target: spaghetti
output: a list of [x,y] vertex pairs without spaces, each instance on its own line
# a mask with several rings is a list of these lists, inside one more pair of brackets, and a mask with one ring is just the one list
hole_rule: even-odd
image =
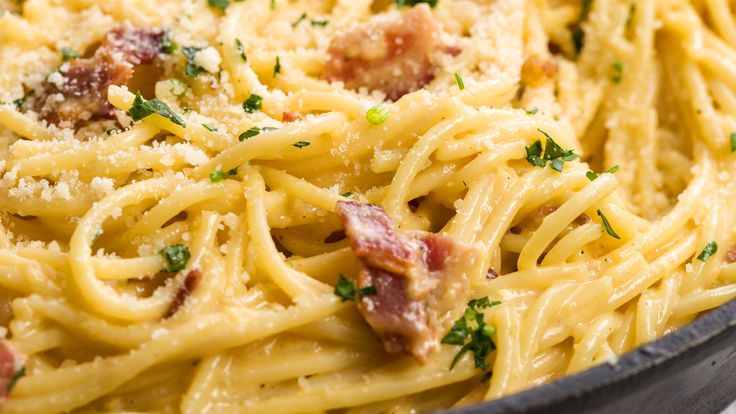
[[736,297],[733,205],[736,200],[736,18],[729,2],[672,0],[446,0],[432,1],[306,0],[186,1],[0,0],[0,339],[0,406],[3,413],[182,412],[186,413],[411,412],[463,406],[511,394],[602,363],[693,321],[699,314]]

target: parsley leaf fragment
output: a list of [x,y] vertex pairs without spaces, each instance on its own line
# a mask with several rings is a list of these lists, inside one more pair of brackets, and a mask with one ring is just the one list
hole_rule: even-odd
[[195,63],[195,58],[197,53],[205,48],[191,47],[187,46],[180,49],[187,59],[184,71],[186,75],[190,77],[195,78],[201,73],[205,71],[205,69]]
[[152,99],[148,101],[144,100],[139,91],[135,97],[132,107],[128,110],[127,114],[135,121],[137,121],[147,117],[155,113],[168,119],[172,122],[182,127],[186,127],[185,121],[179,116],[173,112],[167,104],[157,99]]
[[241,41],[237,38],[235,38],[235,44],[236,50],[239,54],[243,62],[247,62],[247,57],[244,50],[244,47]]
[[600,209],[599,210],[598,208],[597,213],[601,219],[602,222],[605,230],[608,234],[616,239],[621,239],[621,237],[615,232],[607,219]]
[[718,249],[717,243],[714,241],[712,241],[708,243],[697,257],[697,259],[703,262],[704,262],[710,257],[716,253]]
[[429,5],[431,7],[435,7],[437,4],[439,0],[395,0],[395,4],[396,3],[398,8],[402,8],[408,6],[408,7],[412,7],[418,4],[425,3]]
[[211,7],[219,9],[223,11],[229,6],[229,0],[208,0],[208,5]]
[[223,171],[219,170],[214,171],[209,175],[211,182],[215,183],[224,180],[229,176],[236,175],[237,173],[237,167],[234,168],[227,171]]
[[293,146],[300,149],[310,145],[311,143],[307,141],[299,141],[291,145]]
[[[500,304],[500,301],[493,301],[486,297],[469,300],[462,317],[455,321],[449,332],[445,335],[441,341],[442,344],[461,346],[462,347],[454,357],[450,366],[451,371],[465,353],[472,351],[474,355],[474,361],[475,367],[484,371],[488,371],[489,367],[486,361],[489,354],[497,348],[492,338],[496,331],[495,327],[487,324],[484,320],[484,315],[481,310]],[[485,380],[490,376],[490,372],[486,372],[483,378]]]
[[606,173],[612,173],[610,174],[617,172],[619,169],[619,167],[620,166],[616,165],[612,167],[601,173],[598,173],[591,171],[586,172],[586,176],[590,181],[594,181],[600,175]]
[[7,392],[11,392],[14,387],[19,380],[26,375],[26,368],[27,367],[23,366],[14,374],[7,386]]
[[76,59],[81,57],[81,54],[75,50],[69,47],[63,47],[61,51],[62,57],[62,62],[66,62],[70,60]]
[[246,113],[253,113],[257,111],[261,110],[262,106],[263,97],[256,94],[252,94],[243,102],[242,106]]
[[540,139],[536,141],[525,148],[527,154],[526,159],[531,165],[544,168],[549,162],[554,171],[562,172],[565,161],[572,161],[580,156],[572,150],[564,150],[545,132],[540,129],[537,130],[546,137],[546,144],[543,151]]
[[172,54],[178,47],[178,46],[175,42],[171,40],[169,31],[165,31],[163,35],[161,47],[161,51],[166,54]]
[[355,301],[355,300],[365,296],[373,296],[377,294],[376,286],[367,286],[367,287],[358,289],[353,282],[349,280],[341,273],[338,281],[335,286],[333,293],[337,296],[341,298],[342,302],[351,301]]
[[459,90],[464,90],[465,88],[464,82],[462,78],[458,73],[454,73],[454,78]]
[[191,257],[191,255],[187,246],[183,244],[173,244],[160,250],[159,254],[163,257],[167,264],[163,271],[166,272],[177,272],[184,269]]
[[613,75],[611,78],[612,81],[617,84],[621,82],[622,81],[623,71],[624,65],[623,67],[623,62],[617,59],[612,63],[611,67],[613,71]]

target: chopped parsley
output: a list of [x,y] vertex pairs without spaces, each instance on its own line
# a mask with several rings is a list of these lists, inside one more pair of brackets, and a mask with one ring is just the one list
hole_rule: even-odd
[[169,81],[170,85],[169,92],[173,95],[178,97],[182,96],[187,93],[188,88],[187,84],[175,78],[171,78]]
[[527,110],[525,109],[526,114],[529,115],[534,115],[538,113],[539,109],[535,107],[536,108],[534,108]]
[[408,6],[408,7],[412,7],[418,4],[425,3],[429,5],[431,7],[435,7],[437,4],[439,0],[395,0],[395,2],[399,8],[402,8]]
[[170,120],[172,122],[182,127],[186,127],[185,121],[179,116],[173,112],[167,104],[157,99],[145,101],[142,97],[139,91],[135,97],[132,107],[128,110],[127,114],[135,121],[137,121],[147,117],[155,113]]
[[389,110],[383,105],[379,104],[370,108],[366,113],[366,118],[369,123],[375,125],[380,125],[384,123],[388,119],[389,115]]
[[217,132],[218,130],[219,129],[215,126],[213,126],[206,124],[203,123],[202,126],[206,129],[211,132]]
[[12,101],[13,105],[19,108],[23,105],[27,98],[32,96],[35,94],[35,90],[30,90],[23,96],[19,98]]
[[338,281],[335,286],[333,293],[340,298],[341,298],[342,302],[351,301],[355,301],[361,297],[368,296],[373,296],[377,294],[376,286],[367,286],[367,287],[358,289],[353,282],[349,280],[341,273]]
[[219,9],[223,11],[229,6],[229,0],[208,0],[208,2],[209,6],[215,8]]
[[571,34],[571,38],[575,51],[575,56],[579,55],[582,50],[584,43],[585,34],[581,26],[581,24],[585,19],[589,11],[592,0],[583,0],[579,14],[577,23],[573,26]]
[[586,172],[586,176],[590,181],[594,181],[600,174],[609,173],[614,173],[618,171],[619,170],[619,166],[617,165],[612,167],[601,173],[598,173],[591,171]]
[[299,141],[291,145],[293,146],[300,149],[306,147],[310,145],[310,142],[306,141]]
[[162,39],[161,50],[163,53],[168,54],[172,54],[178,47],[178,46],[175,42],[171,40],[169,31],[165,31]]
[[270,0],[270,8],[271,10],[275,10],[276,6],[276,0]]
[[731,151],[734,152],[736,151],[736,132],[732,132],[730,135],[730,143]]
[[597,211],[598,216],[601,218],[605,230],[608,234],[616,239],[620,239],[620,236],[614,231],[609,222],[605,216],[599,208]]
[[184,269],[191,257],[191,255],[187,246],[183,244],[173,244],[160,250],[159,254],[163,257],[167,265],[163,270],[165,272],[177,272]]
[[307,13],[305,12],[303,12],[297,20],[292,23],[291,24],[292,28],[294,28],[307,18]]
[[263,98],[256,94],[252,94],[243,102],[242,106],[246,113],[253,113],[257,111],[261,110]]
[[69,47],[63,47],[61,51],[62,57],[62,61],[65,62],[73,59],[77,59],[81,57],[81,54],[75,50]]
[[340,194],[340,196],[345,197],[351,197],[355,194],[353,192],[347,191],[349,192],[344,192]]
[[459,90],[464,90],[465,88],[464,82],[462,78],[458,73],[454,73],[454,78]]
[[273,76],[275,77],[279,74],[281,73],[281,67],[280,58],[278,55],[275,60],[275,62],[273,72]]
[[[453,359],[449,369],[452,370],[466,352],[472,351],[474,355],[474,361],[475,367],[484,371],[488,371],[489,367],[486,361],[488,355],[496,349],[495,343],[492,338],[496,331],[495,327],[487,324],[484,320],[484,315],[482,309],[490,308],[501,303],[500,301],[492,301],[487,297],[473,299],[469,301],[462,317],[455,321],[452,327],[446,336],[441,341],[442,344],[462,346]],[[490,371],[484,375],[484,380],[490,376]]]
[[562,172],[565,161],[572,161],[580,156],[572,150],[564,150],[545,132],[540,129],[537,130],[546,137],[546,144],[543,152],[541,142],[539,139],[526,148],[526,159],[531,165],[544,168],[549,162],[554,171]]
[[257,135],[263,132],[274,130],[278,129],[276,128],[270,127],[266,127],[260,128],[257,126],[253,126],[244,132],[240,134],[239,139],[241,142]]
[[627,17],[625,25],[628,29],[631,25],[635,16],[637,8],[637,3],[635,2],[631,2],[633,3],[630,3]]
[[236,175],[237,173],[238,168],[236,166],[235,168],[225,171],[218,170],[214,171],[209,175],[211,182],[215,183],[224,180],[229,176]]
[[310,20],[311,27],[324,27],[329,24],[329,20],[325,19],[319,20],[321,19],[314,19]]
[[235,40],[235,46],[236,50],[239,54],[243,62],[247,62],[247,56],[246,56],[242,42],[237,38]]
[[613,71],[613,74],[611,78],[612,81],[617,84],[621,82],[622,80],[623,71],[624,67],[623,62],[617,59],[612,63],[611,67]]
[[703,262],[704,262],[710,257],[716,253],[718,249],[717,243],[714,241],[712,241],[708,243],[697,257],[697,259]]
[[197,53],[204,49],[203,48],[195,47],[182,47],[181,50],[187,59],[184,71],[186,75],[190,77],[195,78],[201,73],[205,71],[205,69],[195,63],[195,58]]
[[25,366],[23,366],[14,374],[7,386],[7,392],[11,392],[14,387],[19,380],[26,375],[26,370]]

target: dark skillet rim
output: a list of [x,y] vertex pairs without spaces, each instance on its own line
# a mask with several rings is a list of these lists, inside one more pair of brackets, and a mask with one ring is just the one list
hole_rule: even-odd
[[605,363],[573,375],[564,377],[547,384],[529,389],[503,398],[449,411],[452,414],[489,414],[511,412],[532,412],[589,395],[638,375],[647,374],[654,368],[675,360],[684,354],[695,351],[720,335],[736,327],[736,299],[734,299],[701,316],[693,322],[656,340],[643,345],[619,357],[615,363]]

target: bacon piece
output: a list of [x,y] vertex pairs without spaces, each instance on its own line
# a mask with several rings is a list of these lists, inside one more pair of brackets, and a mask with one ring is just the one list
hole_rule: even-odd
[[57,72],[53,73],[43,82],[41,94],[36,100],[34,109],[47,121],[54,124],[65,122],[74,123],[80,120],[86,120],[94,116],[110,116],[112,109],[107,100],[107,90],[110,85],[124,85],[133,77],[134,66],[153,63],[161,48],[164,32],[160,29],[116,28],[107,33],[101,45],[92,57],[74,59],[63,64]]
[[552,80],[556,77],[558,70],[558,66],[556,62],[549,58],[544,58],[538,55],[531,55],[526,60],[522,66],[521,73],[521,79],[526,85],[535,86],[539,86],[547,82]]
[[358,305],[362,315],[382,341],[388,353],[410,352],[421,363],[425,363],[429,353],[436,349],[457,304],[464,301],[469,287],[468,273],[475,264],[477,254],[476,250],[449,237],[421,231],[402,233],[397,231],[388,215],[378,206],[353,202],[339,201],[336,209],[343,222],[352,249],[359,261],[358,288],[375,286],[377,294],[362,297]]
[[338,202],[337,214],[342,220],[352,249],[357,257],[365,260],[367,264],[393,272],[400,273],[405,269],[414,265],[414,259],[412,250],[401,242],[390,218],[381,207],[369,204],[362,204],[355,202]]
[[443,47],[440,43],[438,27],[427,4],[420,4],[401,13],[374,17],[366,23],[360,24],[345,32],[339,34],[332,39],[327,52],[329,56],[325,69],[325,78],[330,81],[342,81],[347,88],[356,89],[364,87],[370,90],[383,90],[391,101],[395,101],[405,94],[420,89],[434,78],[435,65],[432,61],[432,54]]
[[724,262],[730,264],[736,262],[736,245],[732,245],[727,251],[724,257]]
[[21,369],[23,361],[21,356],[14,352],[7,341],[0,339],[0,410],[1,412],[2,405],[8,393],[8,388],[16,373]]
[[293,122],[299,120],[301,120],[301,115],[299,112],[283,111],[282,118],[284,122]]
[[202,275],[200,269],[192,269],[187,274],[184,281],[178,290],[169,308],[163,318],[168,318],[174,315],[178,310],[182,306],[197,287],[201,281]]

